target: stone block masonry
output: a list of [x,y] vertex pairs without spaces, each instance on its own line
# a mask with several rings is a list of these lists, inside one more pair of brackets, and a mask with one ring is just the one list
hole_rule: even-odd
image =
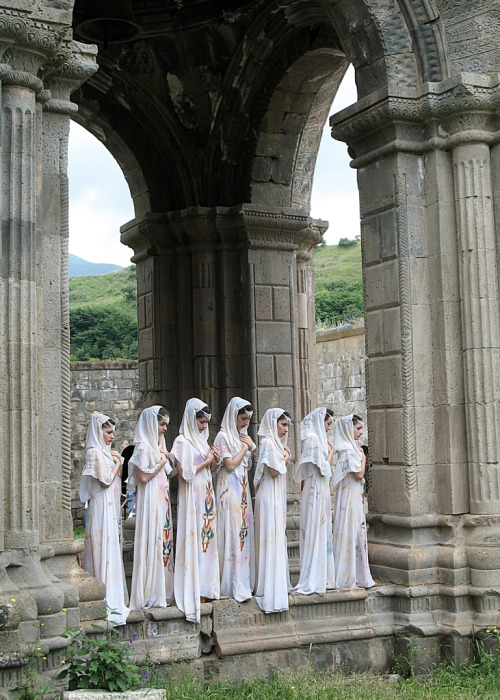
[[364,324],[362,321],[355,324],[316,332],[317,374],[317,405],[332,408],[336,418],[347,414],[356,413],[366,419],[365,360],[365,339]]
[[111,415],[117,419],[116,438],[113,447],[120,452],[128,445],[132,443],[135,426],[140,410],[139,374],[137,361],[116,361],[112,362],[71,362],[71,447],[72,469],[71,479],[72,491],[72,512],[74,525],[81,525],[83,521],[83,507],[78,496],[78,492],[85,451],[85,439],[90,415],[96,411]]

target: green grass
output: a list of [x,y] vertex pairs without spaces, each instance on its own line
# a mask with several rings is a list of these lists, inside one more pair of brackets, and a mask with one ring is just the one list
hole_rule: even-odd
[[362,282],[361,255],[361,245],[358,241],[356,246],[344,248],[337,245],[319,246],[315,248],[313,262],[316,289],[320,289],[325,287],[333,281],[348,284],[354,280]]
[[363,316],[364,310],[361,258],[361,245],[359,241],[353,246],[348,247],[336,246],[320,246],[315,249],[314,259],[316,320],[319,328],[332,327]]
[[367,673],[348,675],[342,673],[310,672],[276,673],[272,679],[235,682],[228,681],[204,682],[190,675],[188,670],[177,679],[167,676],[156,680],[154,686],[167,689],[167,700],[322,700],[341,699],[386,700],[390,699],[407,700],[466,700],[477,698],[492,700],[500,696],[500,675],[498,664],[482,668],[480,664],[473,664],[457,670],[443,665],[429,675],[391,681],[385,676]]
[[70,314],[71,360],[91,360],[137,359],[137,295],[135,265],[130,267],[103,275],[75,277],[70,280]]
[[70,308],[73,309],[101,304],[112,305],[118,304],[123,308],[136,315],[136,281],[135,266],[131,266],[102,275],[91,275],[71,278],[69,283],[70,293]]
[[85,528],[82,526],[78,527],[74,527],[74,539],[84,539],[85,537]]

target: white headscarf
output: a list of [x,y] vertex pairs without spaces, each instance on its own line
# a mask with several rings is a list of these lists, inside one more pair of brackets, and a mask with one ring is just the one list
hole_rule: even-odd
[[94,413],[91,418],[87,432],[85,458],[79,492],[81,502],[87,502],[101,487],[98,482],[109,484],[111,483],[111,473],[114,466],[114,462],[111,452],[111,447],[104,442],[103,429],[103,425],[110,420],[109,416],[99,413]]
[[142,410],[134,432],[133,444],[143,443],[147,444],[153,453],[156,465],[161,461],[161,454],[160,449],[166,449],[166,445],[164,435],[159,437],[158,423],[160,419],[165,419],[169,424],[169,418],[166,416],[162,416],[158,413],[163,407],[159,405],[155,405]]
[[97,449],[101,451],[113,462],[111,454],[111,447],[104,442],[103,431],[102,426],[111,419],[110,417],[101,413],[94,413],[91,417],[86,437],[86,451],[90,449]]
[[[154,405],[143,410],[140,415],[134,433],[134,437],[133,441],[136,448],[129,461],[129,475],[127,481],[127,490],[130,491],[136,487],[139,480],[138,469],[146,473],[151,473],[155,471],[162,459],[161,449],[166,449],[166,445],[164,435],[159,436],[158,424],[160,419],[165,419],[169,424],[169,418],[158,413],[163,407],[159,405]],[[164,466],[166,474],[169,475],[172,471],[172,467],[168,459]],[[143,446],[147,446],[145,450]]]
[[[192,398],[187,401],[179,431],[179,435],[174,442],[171,453],[181,465],[184,481],[192,482],[196,474],[196,470],[194,465],[195,455],[194,449],[201,454],[203,460],[205,460],[209,451],[208,439],[209,435],[209,428],[207,423],[204,430],[200,433],[196,419],[196,413],[206,407],[206,403],[197,398]],[[206,417],[210,420],[211,415],[207,413]]]
[[[251,404],[247,401],[239,397],[233,397],[230,401],[226,408],[221,424],[220,430],[214,442],[214,444],[219,446],[219,437],[224,438],[232,456],[236,456],[242,449],[243,445],[239,438],[240,434],[248,435],[248,426],[243,427],[240,431],[237,427],[237,421],[239,410]],[[250,454],[256,447],[253,442],[250,451],[247,451],[242,461],[234,471],[239,478],[243,475],[245,466],[248,466],[250,459]],[[249,411],[247,415],[251,416],[254,411]]]
[[287,443],[287,433],[281,439],[278,435],[277,420],[284,414],[284,410],[280,408],[273,408],[267,410],[264,415],[257,434],[264,439],[259,442],[259,455],[254,480],[254,485],[257,486],[262,479],[264,472],[264,466],[271,468],[282,474],[286,472],[287,468],[284,459],[286,453],[284,447]]
[[336,420],[335,426],[334,448],[339,454],[339,458],[336,465],[333,478],[332,487],[335,487],[344,477],[349,472],[359,472],[361,469],[363,455],[354,436],[353,413]]
[[326,411],[326,407],[319,407],[308,414],[302,421],[300,425],[301,451],[301,455],[295,478],[298,483],[309,476],[307,472],[307,465],[312,464],[316,465],[323,476],[331,477],[331,467],[327,460],[328,454],[328,442],[325,427]]

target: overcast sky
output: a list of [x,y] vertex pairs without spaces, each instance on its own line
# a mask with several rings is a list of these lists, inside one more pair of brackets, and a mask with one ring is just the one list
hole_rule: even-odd
[[[132,202],[126,182],[118,165],[101,142],[73,121],[70,132],[69,156],[70,200],[70,252],[91,262],[103,262],[126,266],[130,264],[131,250],[120,243],[120,226],[134,217]],[[311,206],[311,216],[330,221],[330,227],[326,234],[327,244],[337,243],[340,237],[354,238],[359,232],[359,207],[355,171],[350,168],[346,145],[332,140],[328,121],[325,126],[316,165]],[[354,81],[354,70],[350,67],[342,83],[332,106],[331,113],[337,112],[356,101],[356,91]]]

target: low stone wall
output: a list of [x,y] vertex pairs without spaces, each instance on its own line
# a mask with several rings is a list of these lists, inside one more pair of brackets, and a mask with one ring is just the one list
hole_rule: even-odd
[[317,332],[316,337],[317,369],[317,405],[325,405],[333,409],[336,417],[353,413],[366,417],[365,366],[365,345],[364,322]]
[[78,491],[85,449],[85,441],[90,415],[96,411],[108,413],[117,419],[115,447],[120,452],[132,442],[136,422],[140,412],[140,398],[138,372],[138,361],[122,361],[118,362],[71,362],[71,391],[72,469],[72,500],[73,520],[75,525],[82,525],[83,513],[82,505],[78,497]]
[[[109,412],[117,418],[115,448],[121,452],[132,441],[136,421],[140,412],[140,398],[138,374],[138,363],[134,361],[115,362],[72,362],[71,367],[71,383],[72,475],[72,497],[73,517],[75,525],[82,525],[83,511],[78,496],[78,489],[84,457],[85,439],[89,418],[94,411]],[[317,405],[326,405],[334,409],[335,417],[355,412],[365,417],[364,354],[364,327],[362,323],[319,332],[316,337],[317,347]]]

